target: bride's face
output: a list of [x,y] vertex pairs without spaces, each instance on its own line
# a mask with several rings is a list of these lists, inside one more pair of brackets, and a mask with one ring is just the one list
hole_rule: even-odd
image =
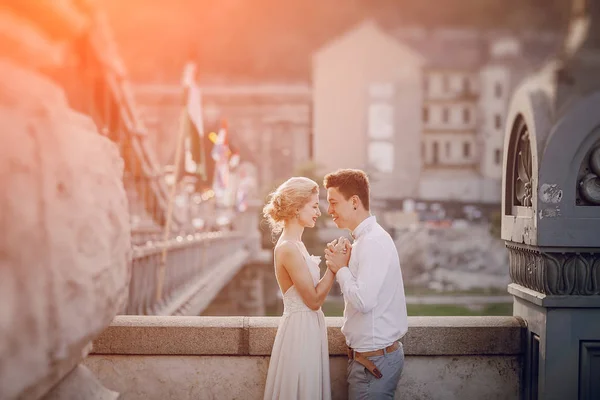
[[299,211],[298,221],[301,226],[311,228],[315,226],[317,219],[321,214],[319,207],[319,201],[318,194],[316,193],[309,198],[309,200]]

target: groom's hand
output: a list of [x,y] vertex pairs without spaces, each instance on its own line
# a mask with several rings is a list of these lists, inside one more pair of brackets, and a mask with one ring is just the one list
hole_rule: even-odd
[[326,247],[324,251],[326,259],[326,265],[334,274],[337,272],[338,268],[336,268],[334,264],[328,260],[327,259],[327,254],[328,252],[333,253],[335,252],[335,246],[337,245],[338,239],[336,239],[332,241],[328,243],[327,243]]
[[[335,273],[341,268],[348,265],[351,253],[351,247],[350,243],[346,240],[340,239],[328,244],[327,248],[325,252],[326,265]],[[333,246],[329,246],[335,242],[336,242]]]
[[334,239],[334,240],[328,243],[326,249],[328,249],[333,252],[344,252],[344,253],[348,251],[349,246],[351,250],[351,245],[348,239],[342,236],[338,239]]

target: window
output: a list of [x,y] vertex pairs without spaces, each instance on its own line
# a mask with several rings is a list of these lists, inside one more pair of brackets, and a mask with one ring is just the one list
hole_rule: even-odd
[[502,161],[502,153],[500,149],[495,149],[494,156],[495,163],[496,165],[500,165]]
[[470,158],[471,154],[471,144],[468,142],[464,142],[463,145],[463,154],[464,158]]
[[427,76],[426,75],[423,79],[423,89],[425,94],[428,94],[429,90],[429,81]]
[[449,120],[449,110],[447,108],[443,108],[443,112],[442,119],[444,123],[447,123]]
[[423,120],[424,122],[428,122],[429,120],[429,109],[427,107],[423,107]]
[[501,129],[502,127],[502,120],[501,115],[497,114],[495,116],[495,125],[496,129]]
[[367,155],[369,165],[379,172],[389,173],[393,171],[394,161],[394,146],[392,142],[394,135],[394,96],[395,88],[393,84],[384,82],[382,83],[373,83],[369,85],[368,90],[370,98],[370,102],[368,106],[368,137],[370,141],[367,148]]
[[469,123],[471,118],[470,111],[470,109],[468,108],[464,108],[463,111],[463,119],[464,123]]
[[448,93],[450,85],[449,84],[449,79],[447,75],[444,75],[442,79],[443,91]]
[[426,157],[426,146],[424,142],[421,142],[421,155],[422,159],[425,159]]
[[392,144],[388,142],[370,142],[368,148],[368,156],[369,164],[373,167],[380,172],[389,173],[393,171],[394,163],[394,148]]
[[471,93],[470,92],[470,79],[467,77],[465,77],[463,81],[463,90],[465,94]]
[[447,159],[448,158],[450,158],[451,150],[451,144],[450,142],[446,142],[445,145],[445,150]]
[[434,141],[432,147],[432,151],[433,155],[432,160],[432,164],[438,164],[439,160],[439,155],[438,142],[436,141]]
[[373,139],[388,139],[393,137],[393,131],[394,127],[393,120],[393,106],[388,103],[376,102],[378,103],[372,103],[369,107],[368,126],[369,132],[369,137]]
[[497,98],[501,98],[503,94],[503,88],[501,83],[496,83],[495,86],[495,97]]

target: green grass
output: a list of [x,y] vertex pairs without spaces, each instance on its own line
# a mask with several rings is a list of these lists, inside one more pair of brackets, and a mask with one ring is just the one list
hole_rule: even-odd
[[[512,303],[498,303],[496,304],[488,304],[475,307],[471,307],[456,305],[427,305],[411,304],[407,305],[408,316],[508,316],[512,315]],[[337,302],[325,302],[322,308],[325,315],[334,317],[343,315],[343,303]]]
[[[473,306],[453,305],[446,304],[442,305],[418,304],[411,304],[407,305],[408,316],[512,316],[512,303],[492,303],[494,304],[477,305]],[[322,307],[325,316],[334,317],[343,316],[344,303],[338,300],[327,300]],[[267,309],[266,316],[281,316],[283,307],[281,305],[278,307],[272,307]]]
[[423,305],[413,304],[407,306],[408,314],[410,316],[508,316],[512,315],[513,307],[512,303],[498,303],[496,304],[488,304],[475,308],[470,308],[465,306],[449,305]]
[[431,289],[423,287],[413,286],[405,286],[405,294],[408,296],[424,296],[428,295],[441,296],[474,296],[478,295],[485,296],[497,295],[499,296],[504,295],[508,295],[507,289],[492,288],[486,289],[477,288],[468,290],[444,291],[438,291]]
[[324,311],[325,316],[329,316],[334,317],[343,316],[344,304],[343,302],[339,301],[325,301],[325,302],[322,307],[323,313]]

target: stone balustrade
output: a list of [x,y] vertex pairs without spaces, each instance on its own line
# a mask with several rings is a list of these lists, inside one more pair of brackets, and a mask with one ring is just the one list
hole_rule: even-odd
[[[279,321],[278,317],[191,317],[117,316],[112,323],[94,342],[92,353],[85,362],[105,386],[121,393],[121,399],[262,399],[270,354]],[[409,330],[403,341],[406,358],[405,367],[396,399],[517,399],[521,389],[521,362],[523,354],[523,335],[525,328],[524,320],[514,317],[409,317]],[[346,364],[345,343],[340,330],[342,318],[327,317],[333,399],[345,399],[347,394],[345,378]]]
[[[256,228],[258,224],[256,212],[253,208],[243,213],[237,213],[233,219],[231,231],[208,232],[176,232],[168,240],[162,240],[159,233],[148,237],[145,242],[135,235],[132,238],[132,273],[127,306],[122,310],[122,314],[137,315],[199,315],[231,279],[248,263],[265,261],[260,259],[260,237]],[[166,251],[164,270],[160,299],[156,296],[163,251]]]
[[[188,304],[196,295],[198,291],[208,283],[216,288],[213,297],[238,271],[244,264],[249,255],[242,232],[208,232],[175,237],[167,241],[151,242],[144,246],[133,246],[133,264],[128,303],[125,314],[142,315],[164,315],[177,314],[198,315],[202,310],[203,306],[190,309]],[[165,248],[168,248],[161,297],[157,299],[158,274],[162,253]],[[204,292],[200,296],[204,301],[204,307],[212,298]],[[226,276],[222,279],[218,279],[224,272]]]

